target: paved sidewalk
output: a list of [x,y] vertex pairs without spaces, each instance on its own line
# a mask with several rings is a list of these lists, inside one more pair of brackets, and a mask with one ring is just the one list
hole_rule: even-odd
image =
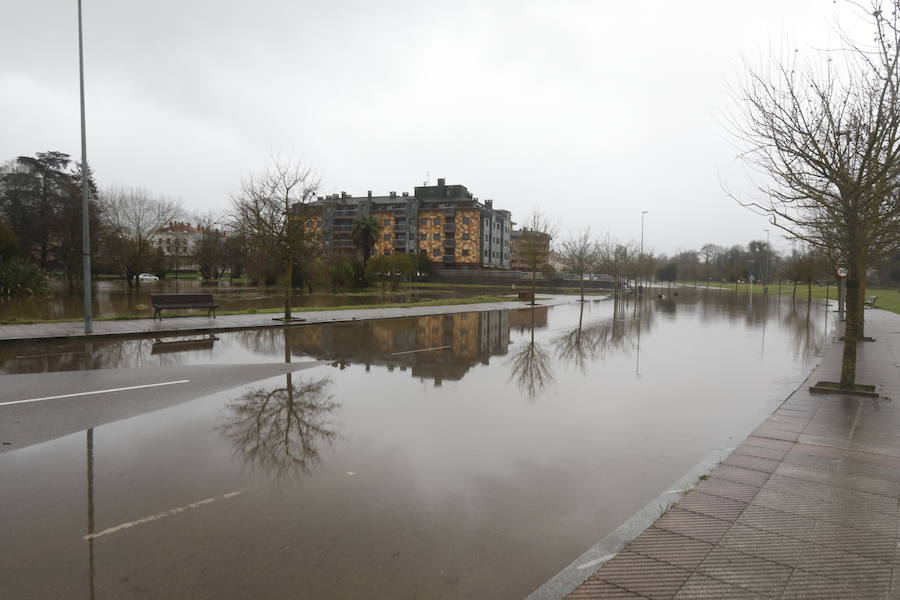
[[[275,320],[279,313],[251,314],[210,317],[205,316],[164,318],[160,320],[148,319],[93,321],[93,333],[89,336],[84,334],[83,321],[11,325],[0,325],[0,343],[29,342],[47,339],[89,339],[116,336],[189,334],[219,331],[230,331],[271,327],[285,327],[285,323]],[[506,302],[370,309],[346,310],[292,311],[294,316],[305,320],[288,325],[293,326],[318,323],[376,319],[385,319],[431,315],[527,308],[528,303],[511,300]],[[577,296],[559,296],[538,301],[538,306],[548,306],[571,303],[577,300]]]
[[713,599],[778,598],[852,599],[900,598],[900,369],[900,315],[876,310],[867,311],[867,333],[878,341],[859,345],[858,382],[880,384],[878,400],[808,393],[808,384],[838,378],[842,344],[834,343],[806,384],[792,395],[773,415],[699,484],[567,597],[574,599],[639,598]]

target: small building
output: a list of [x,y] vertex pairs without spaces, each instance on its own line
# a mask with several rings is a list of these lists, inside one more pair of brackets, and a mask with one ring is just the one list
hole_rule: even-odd
[[[512,232],[511,256],[511,268],[515,270],[531,271],[532,269],[530,256],[535,253],[544,258],[543,264],[537,266],[539,271],[542,267],[550,262],[551,255],[550,248],[550,243],[552,238],[549,234],[541,232],[524,230],[516,230]],[[527,244],[536,244],[536,248],[528,248]]]

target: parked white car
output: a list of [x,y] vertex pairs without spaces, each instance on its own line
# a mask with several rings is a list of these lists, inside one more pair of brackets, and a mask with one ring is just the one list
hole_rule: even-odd
[[140,273],[138,279],[142,282],[148,282],[159,281],[159,277],[151,274],[145,273]]

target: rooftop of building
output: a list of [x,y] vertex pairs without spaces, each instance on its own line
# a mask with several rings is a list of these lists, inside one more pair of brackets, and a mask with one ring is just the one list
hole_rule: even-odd
[[374,206],[383,205],[402,204],[414,199],[428,205],[436,202],[440,204],[463,204],[502,213],[511,214],[508,210],[494,209],[492,199],[481,201],[470,192],[465,186],[457,184],[447,185],[445,178],[439,178],[434,186],[427,184],[420,186],[415,186],[413,193],[392,191],[385,195],[374,195],[370,189],[366,195],[355,196],[344,191],[337,193],[317,197],[317,202],[324,203],[331,203],[358,204],[364,201],[371,202]]

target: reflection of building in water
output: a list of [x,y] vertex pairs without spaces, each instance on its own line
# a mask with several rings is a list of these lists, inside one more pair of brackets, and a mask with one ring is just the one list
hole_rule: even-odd
[[[415,318],[317,326],[303,328],[303,335],[295,335],[292,341],[292,352],[307,354],[317,358],[342,363],[359,363],[411,370],[413,376],[433,379],[438,386],[443,379],[460,380],[477,361],[486,364],[491,356],[506,354],[510,339],[510,311],[489,311],[483,312],[426,316]],[[546,323],[546,307],[543,318]]]
[[530,308],[513,310],[509,311],[509,326],[520,332],[526,331],[532,327],[541,328],[547,327],[548,323],[548,306],[538,306],[532,309]]

